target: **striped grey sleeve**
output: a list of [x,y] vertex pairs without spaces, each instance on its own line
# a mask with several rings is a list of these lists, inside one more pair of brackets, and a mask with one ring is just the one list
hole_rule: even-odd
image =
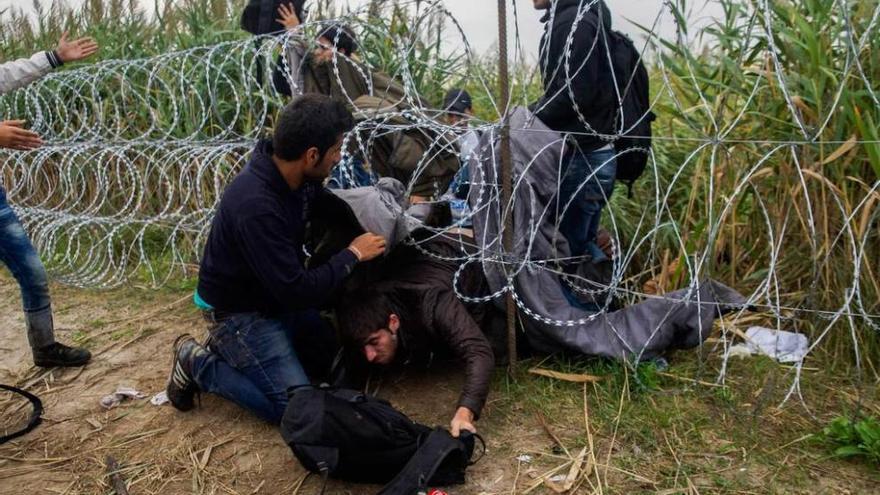
[[58,54],[55,50],[50,51],[46,51],[45,53],[48,60],[52,68],[56,68],[62,66],[63,62]]

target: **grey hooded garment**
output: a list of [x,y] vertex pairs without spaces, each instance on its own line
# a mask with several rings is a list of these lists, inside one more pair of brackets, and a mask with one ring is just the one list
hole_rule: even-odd
[[399,181],[393,178],[383,177],[375,185],[346,189],[329,189],[331,193],[345,201],[351,208],[359,223],[366,232],[371,232],[384,237],[389,248],[403,241],[410,233],[421,225],[417,220],[405,214],[405,186]]
[[[502,246],[503,215],[512,209],[500,205],[500,152],[497,129],[483,134],[479,158],[469,161],[471,185],[468,200],[474,213],[473,219],[476,242],[482,250],[483,267],[492,293],[500,291],[509,285],[505,267],[509,269],[516,302],[520,311],[529,343],[538,350],[546,352],[565,350],[606,357],[648,359],[670,348],[688,348],[698,345],[710,333],[713,321],[719,314],[741,307],[746,302],[742,295],[720,283],[710,280],[613,312],[592,313],[570,305],[563,293],[559,278],[548,261],[569,256],[567,242],[558,232],[556,224],[556,195],[564,144],[562,136],[548,128],[523,108],[517,108],[510,114],[510,135],[513,170],[513,188],[512,208],[515,226],[513,255],[504,262]],[[503,297],[497,297],[496,303],[503,306]]]

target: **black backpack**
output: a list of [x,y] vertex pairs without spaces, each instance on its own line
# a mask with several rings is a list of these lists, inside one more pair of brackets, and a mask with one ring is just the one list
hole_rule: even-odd
[[305,386],[291,389],[289,402],[281,422],[281,436],[305,468],[313,472],[347,481],[382,484],[394,481],[385,488],[387,494],[405,493],[419,485],[442,485],[464,483],[464,470],[469,463],[474,446],[474,436],[464,435],[456,439],[443,429],[433,430],[412,420],[385,401],[354,390]]
[[656,119],[656,115],[650,111],[649,78],[640,53],[635,47],[631,39],[624,34],[614,30],[608,30],[607,33],[611,54],[614,76],[622,104],[615,115],[615,132],[622,132],[615,142],[617,167],[616,180],[626,182],[631,196],[633,182],[640,177],[645,170],[651,146],[651,123]]

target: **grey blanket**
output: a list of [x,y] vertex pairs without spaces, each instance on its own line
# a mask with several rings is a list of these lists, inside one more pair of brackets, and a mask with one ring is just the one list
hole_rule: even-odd
[[[529,344],[545,353],[565,350],[594,355],[628,359],[648,359],[669,348],[686,348],[696,346],[708,336],[714,319],[724,312],[741,307],[746,301],[741,294],[715,281],[694,282],[691,287],[650,299],[614,312],[590,312],[571,305],[564,295],[553,260],[570,256],[567,244],[556,228],[556,195],[564,149],[563,137],[532,117],[525,108],[516,108],[510,116],[510,127],[514,193],[510,204],[502,205],[500,199],[500,150],[496,131],[483,133],[479,156],[469,161],[471,185],[468,200],[474,212],[473,222],[476,240],[482,251],[483,268],[493,292],[512,288],[521,313]],[[515,228],[513,252],[505,257],[501,244],[504,216],[513,214]],[[495,301],[503,306],[503,297]]]
[[358,221],[365,230],[384,237],[389,248],[401,242],[414,230],[421,225],[417,220],[405,214],[405,186],[396,179],[383,177],[375,185],[346,189],[331,189],[330,192],[347,202],[351,207]]

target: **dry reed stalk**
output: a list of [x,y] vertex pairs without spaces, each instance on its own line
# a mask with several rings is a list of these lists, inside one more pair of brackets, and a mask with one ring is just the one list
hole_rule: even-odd
[[[588,387],[584,384],[582,389],[583,399],[584,424],[589,450],[589,460],[592,465],[593,470],[596,476],[598,491],[601,492],[602,488],[601,478],[598,469],[598,462],[595,453],[595,446],[590,423],[590,419],[586,388]],[[589,471],[586,469],[585,473]]]
[[304,483],[311,473],[310,472],[306,472],[299,480],[296,484],[291,493],[291,495],[298,495],[299,491],[301,487]]
[[605,463],[606,467],[603,471],[603,476],[604,480],[600,480],[600,491],[603,486],[607,486],[607,467],[610,463],[612,452],[616,441],[616,437],[621,419],[624,400],[625,396],[629,397],[629,385],[628,366],[624,365],[623,367],[625,375],[624,384],[622,388],[618,406],[618,411],[615,419],[612,437],[606,456]]
[[514,479],[510,493],[510,495],[516,495],[516,490],[520,473],[520,471],[522,463],[521,461],[517,460],[516,467],[516,471]]
[[665,372],[659,372],[658,370],[657,374],[663,376],[686,382],[691,383],[698,384],[711,387],[722,388],[726,388],[726,385],[722,385],[714,383],[683,377],[669,373]]
[[536,413],[536,416],[545,432],[546,432],[551,439],[555,442],[558,447],[564,451],[569,460],[573,460],[573,458],[568,450],[563,443],[556,434],[552,431],[545,418],[543,414],[540,411]]
[[537,368],[532,368],[527,371],[532,374],[575,383],[584,383],[601,381],[603,378],[599,376],[587,374],[579,374],[563,373],[545,369]]
[[266,481],[264,478],[251,492],[250,491],[251,495],[254,495],[258,493],[261,488],[265,485]]
[[39,465],[12,467],[14,468],[0,470],[0,480],[19,476],[35,472],[45,471],[44,470],[69,461],[75,458],[69,458],[38,464]]
[[113,449],[120,448],[157,435],[169,431],[169,428],[160,428],[153,430],[127,435],[122,438],[122,443],[114,443],[109,445],[97,447],[95,450]]
[[601,465],[601,467],[609,469],[631,477],[638,481],[646,484],[650,484],[655,486],[660,483],[633,472],[611,465]]
[[[565,493],[571,489],[580,476],[581,472],[581,468],[584,462],[587,452],[587,447],[584,447],[578,455],[573,459],[568,472],[561,484],[559,484],[549,479],[543,483],[556,493]],[[587,468],[590,467],[588,462]]]
[[572,461],[568,460],[557,466],[536,477],[534,481],[529,486],[526,490],[522,492],[522,495],[526,495],[545,483],[547,479],[555,474],[559,471],[571,465]]

